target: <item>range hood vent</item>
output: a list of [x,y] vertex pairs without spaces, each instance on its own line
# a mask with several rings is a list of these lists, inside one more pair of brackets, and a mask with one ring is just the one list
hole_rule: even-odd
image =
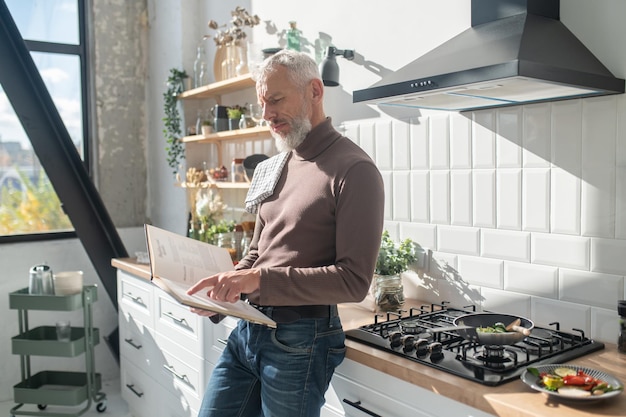
[[353,102],[383,105],[461,111],[623,93],[625,89],[625,81],[614,76],[560,21],[559,0],[471,0],[472,27],[373,85],[366,89],[354,91]]

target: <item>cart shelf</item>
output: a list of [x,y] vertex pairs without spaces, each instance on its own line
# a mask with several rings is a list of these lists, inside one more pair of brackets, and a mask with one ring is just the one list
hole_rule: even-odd
[[[52,326],[41,326],[28,331],[12,338],[12,350],[13,354],[63,357],[72,357],[77,356],[85,352],[85,328],[71,327],[70,342],[57,341],[56,327]],[[99,329],[93,328],[93,335],[94,345],[99,344]]]
[[[82,372],[42,371],[19,383],[14,386],[14,400],[19,403],[71,406],[80,405],[89,398],[90,394],[88,390],[88,375]],[[101,378],[100,374],[95,374],[95,384],[93,388],[98,391],[101,387]]]
[[[60,296],[54,295],[32,295],[28,293],[28,288],[24,288],[10,294],[10,309],[35,310],[58,311],[72,311],[83,307],[83,295],[85,291],[74,294]],[[85,301],[90,304],[97,301],[97,293],[95,286],[86,287],[88,299]],[[89,287],[93,287],[94,289],[90,290]]]
[[[11,309],[18,310],[19,326],[19,335],[12,337],[12,353],[20,356],[21,381],[14,386],[14,399],[17,404],[11,410],[11,417],[19,415],[38,416],[75,417],[82,415],[90,408],[92,401],[97,402],[96,411],[101,412],[106,410],[106,395],[101,392],[101,375],[95,372],[94,346],[99,343],[99,330],[93,327],[93,316],[92,305],[97,299],[97,287],[93,285],[83,287],[82,293],[61,296],[49,295],[29,295],[27,287],[9,294],[9,304]],[[83,327],[70,327],[70,341],[58,341],[55,326],[41,326],[29,329],[28,310],[71,311],[83,308]],[[31,356],[75,357],[84,354],[85,362],[85,372],[43,371],[31,374]],[[48,405],[63,406],[79,406],[84,403],[84,407],[73,413],[45,411]],[[37,404],[39,411],[27,411],[20,409],[25,404]]]

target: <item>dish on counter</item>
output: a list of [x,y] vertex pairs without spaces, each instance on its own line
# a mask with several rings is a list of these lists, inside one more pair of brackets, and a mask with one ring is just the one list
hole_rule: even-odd
[[[596,401],[614,397],[622,393],[623,389],[623,385],[618,379],[613,376],[601,371],[589,368],[572,365],[552,364],[554,365],[543,365],[526,368],[521,375],[521,380],[531,388],[537,391],[542,392],[556,398],[567,400],[586,401]],[[611,386],[607,392],[594,394],[574,385],[570,386],[564,386],[556,388],[561,383],[558,383],[558,377],[565,378],[569,375],[575,376],[581,373]],[[542,377],[545,373],[557,377],[557,382],[551,390],[545,385]]]

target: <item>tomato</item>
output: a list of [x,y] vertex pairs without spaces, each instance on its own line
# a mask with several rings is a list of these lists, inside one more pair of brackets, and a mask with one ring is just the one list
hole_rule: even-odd
[[567,375],[563,377],[563,381],[564,385],[577,386],[586,387],[583,389],[587,389],[586,386],[590,386],[587,388],[590,389],[597,383],[596,379],[590,376],[583,373],[579,375]]

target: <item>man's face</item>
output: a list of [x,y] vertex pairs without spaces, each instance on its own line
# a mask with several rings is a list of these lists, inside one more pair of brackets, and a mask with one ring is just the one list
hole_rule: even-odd
[[257,86],[258,99],[263,108],[263,118],[269,122],[271,133],[275,140],[279,151],[286,151],[296,148],[304,139],[311,129],[310,114],[311,105],[308,101],[310,85],[303,89],[297,87],[288,76],[285,68],[281,67],[268,76],[265,84]]

